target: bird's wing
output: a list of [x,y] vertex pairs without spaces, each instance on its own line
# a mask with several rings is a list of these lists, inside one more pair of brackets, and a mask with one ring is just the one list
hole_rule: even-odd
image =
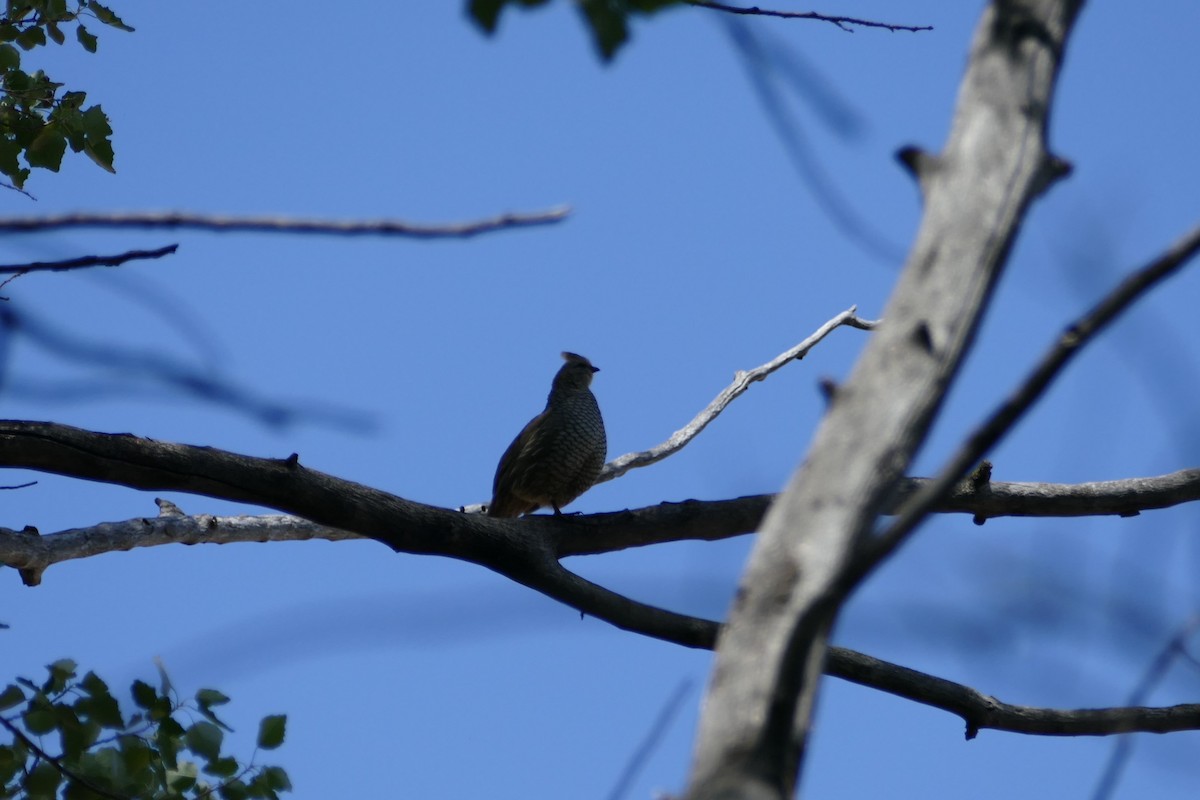
[[502,455],[493,483],[493,498],[498,498],[511,493],[514,485],[530,460],[530,456],[541,447],[543,437],[537,435],[540,424],[546,416],[546,411],[529,421]]

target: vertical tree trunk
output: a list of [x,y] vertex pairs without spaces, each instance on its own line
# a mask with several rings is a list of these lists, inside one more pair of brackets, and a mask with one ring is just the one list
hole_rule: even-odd
[[949,138],[940,156],[907,151],[903,159],[919,180],[926,206],[917,239],[876,332],[847,382],[837,390],[808,456],[764,521],[719,645],[699,732],[687,796],[691,800],[718,798],[789,798],[793,795],[811,721],[821,667],[840,600],[838,584],[857,547],[871,532],[880,510],[922,441],[971,340],[1031,199],[1066,171],[1046,150],[1045,135],[1052,95],[1068,35],[1083,0],[997,0],[986,9],[975,35]]

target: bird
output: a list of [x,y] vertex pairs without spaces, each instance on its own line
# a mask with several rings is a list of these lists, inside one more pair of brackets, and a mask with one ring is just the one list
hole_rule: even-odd
[[594,484],[605,462],[607,453],[606,433],[599,407],[590,387],[594,374],[599,371],[587,358],[570,352],[562,352],[565,363],[555,375],[545,409],[525,426],[505,451],[499,462],[493,483],[493,494],[487,513],[493,517],[517,517],[547,506],[553,508],[555,515]]

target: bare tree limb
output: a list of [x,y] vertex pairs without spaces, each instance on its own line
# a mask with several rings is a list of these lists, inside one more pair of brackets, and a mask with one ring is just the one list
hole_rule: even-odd
[[784,800],[793,796],[806,745],[830,631],[840,606],[843,575],[926,435],[951,382],[959,370],[1029,204],[1063,173],[1062,163],[1048,153],[1045,138],[1053,94],[1069,34],[1083,0],[996,0],[985,11],[976,29],[948,140],[941,154],[918,160],[925,209],[915,242],[883,315],[884,322],[869,340],[849,379],[836,392],[803,462],[765,518],[721,638],[701,720],[686,796],[689,800],[744,798]]
[[100,434],[53,423],[0,421],[0,466],[18,467],[117,484],[139,489],[186,491],[223,499],[271,507],[330,527],[351,531],[380,541],[398,552],[451,557],[484,566],[574,608],[622,628],[691,647],[711,647],[716,629],[712,623],[641,604],[588,582],[559,565],[554,548],[555,517],[507,520],[447,510],[421,504],[357,483],[338,479],[302,466],[296,454],[284,459],[251,458],[211,448],[161,442],[125,435]]
[[458,223],[424,224],[392,219],[368,221],[344,221],[262,216],[209,215],[184,212],[80,213],[41,217],[0,218],[0,232],[31,232],[81,227],[104,228],[180,228],[222,232],[252,232],[304,234],[361,235],[392,235],[423,239],[436,238],[465,238],[500,230],[558,223],[568,216],[569,208],[564,205],[539,212],[504,214],[485,219]]
[[853,26],[862,27],[880,28],[895,32],[899,31],[916,32],[933,30],[933,26],[919,26],[892,24],[850,17],[825,15],[817,12],[788,12],[752,7],[734,6],[707,0],[684,0],[689,5],[741,15],[752,15],[791,19],[803,19],[821,21],[833,24],[844,31],[854,33]]
[[791,361],[803,359],[806,354],[837,327],[846,326],[868,331],[874,329],[878,322],[859,318],[856,314],[857,306],[852,306],[826,322],[800,343],[768,362],[748,371],[737,371],[732,383],[724,389],[686,425],[671,435],[666,441],[648,450],[625,454],[606,464],[596,482],[601,483],[614,479],[633,469],[644,467],[662,460],[682,449],[754,383],[762,380]]
[[[266,524],[253,518],[186,517],[174,504],[159,500],[160,516],[41,537],[33,530],[19,532],[0,530],[0,560],[25,571],[39,565],[11,558],[13,554],[34,555],[50,539],[45,551],[58,549],[58,537],[82,556],[97,548],[88,536],[111,535],[111,542],[127,548],[154,542],[155,537],[178,536],[177,542],[234,541],[248,531],[274,540],[276,531],[291,527],[294,537],[351,538],[358,534],[378,540],[399,552],[442,555],[477,563],[617,627],[686,646],[712,649],[720,629],[717,622],[669,612],[628,599],[580,578],[558,564],[560,544],[601,517],[536,516],[515,520],[495,519],[426,506],[358,484],[333,478],[303,467],[295,456],[280,460],[258,459],[206,448],[158,442],[126,435],[105,435],[49,423],[0,421],[0,466],[21,467],[147,489],[171,489],[280,508],[324,523],[326,527],[284,516]],[[825,667],[826,673],[961,715],[973,731],[984,728],[1053,735],[1094,735],[1135,730],[1161,731],[1200,728],[1200,707],[1065,711],[1007,706],[972,689],[841,648],[831,648]],[[743,500],[715,504],[693,501],[679,505],[690,522],[699,517],[746,514]],[[757,502],[757,520],[769,498],[743,498]]]
[[[19,569],[26,585],[38,585],[46,568],[65,561],[138,548],[175,544],[226,544],[250,542],[362,539],[368,537],[287,515],[219,516],[203,514],[188,516],[179,511],[39,535],[31,530],[16,531],[0,527],[0,563]],[[1047,518],[1108,515],[1133,516],[1141,512],[1200,500],[1200,469],[1187,469],[1166,475],[1077,484],[999,482],[961,484],[932,510],[937,512],[971,514],[978,524],[987,519],[1010,516]],[[607,553],[629,548],[689,540],[718,540],[756,532],[775,495],[758,495],[718,501],[686,501],[617,512],[562,517],[551,534],[556,558]],[[928,483],[929,479],[905,478],[883,513],[891,513]],[[159,499],[160,507],[171,504]]]
[[173,244],[152,250],[131,250],[120,254],[108,256],[87,256],[51,262],[35,262],[13,265],[0,265],[0,274],[23,274],[34,271],[60,271],[97,266],[115,267],[133,260],[144,259],[155,259],[175,253],[179,245]]
[[827,674],[902,697],[958,715],[966,722],[966,739],[972,739],[983,729],[1038,735],[1061,736],[1097,736],[1133,732],[1163,733],[1200,728],[1200,704],[1188,704],[1165,707],[1129,707],[1065,710],[1012,705],[963,685],[912,670],[853,651],[830,647]]
[[1197,226],[1156,259],[1130,275],[1081,317],[1069,325],[1016,390],[971,435],[960,447],[938,477],[930,481],[908,500],[885,531],[862,548],[854,567],[846,576],[846,590],[862,579],[907,539],[938,501],[939,497],[947,492],[996,444],[1000,441],[1043,394],[1082,348],[1147,291],[1186,265],[1200,250],[1200,226]]

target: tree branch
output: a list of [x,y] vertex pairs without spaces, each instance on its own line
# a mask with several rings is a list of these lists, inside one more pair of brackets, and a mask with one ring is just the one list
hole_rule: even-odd
[[868,331],[873,330],[879,322],[861,319],[855,314],[857,306],[852,306],[826,322],[804,340],[772,360],[749,371],[737,371],[732,383],[722,391],[686,425],[671,435],[666,441],[648,450],[625,454],[606,464],[596,482],[598,484],[614,479],[633,469],[645,467],[662,460],[682,449],[754,383],[763,380],[769,375],[794,360],[800,360],[832,331],[842,325]]
[[184,212],[94,213],[78,213],[44,217],[0,218],[0,232],[31,232],[81,227],[106,228],[181,228],[223,232],[255,232],[301,234],[364,235],[396,235],[422,239],[437,238],[466,238],[499,230],[557,223],[568,217],[569,208],[561,206],[540,212],[504,214],[481,220],[457,223],[423,224],[391,219],[368,221],[346,221],[290,218],[285,217],[208,215]]
[[869,340],[849,379],[837,389],[807,456],[765,518],[721,638],[701,720],[686,798],[693,800],[745,797],[781,800],[792,797],[805,750],[829,633],[840,608],[842,577],[926,435],[971,342],[1029,204],[1063,173],[1062,164],[1048,153],[1045,140],[1049,111],[1067,40],[1082,0],[997,0],[988,6],[976,29],[948,140],[941,154],[917,160],[925,208],[915,242],[883,315],[884,322]]
[[972,739],[983,729],[1038,735],[1061,736],[1098,736],[1134,732],[1163,733],[1197,729],[1200,725],[1200,704],[1188,704],[1165,707],[1128,707],[1066,710],[1012,705],[968,687],[842,648],[830,648],[827,674],[902,697],[958,715],[966,722],[966,739]]
[[[226,544],[250,542],[360,539],[369,537],[288,515],[219,516],[204,514],[188,516],[159,498],[160,514],[40,535],[33,528],[17,531],[0,527],[0,563],[19,569],[26,585],[38,585],[45,569],[60,562],[137,548],[176,544]],[[933,508],[934,512],[971,514],[978,525],[987,519],[1010,516],[1047,518],[1109,515],[1126,516],[1200,500],[1200,469],[1187,469],[1166,475],[1077,484],[995,482],[987,483],[963,482]],[[714,541],[755,532],[776,495],[758,495],[718,501],[690,500],[616,512],[545,519],[556,558],[607,553],[634,547],[690,540]],[[892,513],[928,483],[929,479],[905,478],[883,512]]]
[[[517,520],[494,519],[427,506],[304,468],[295,456],[280,460],[257,459],[212,449],[157,442],[126,435],[105,435],[49,423],[0,421],[0,466],[21,467],[147,489],[170,489],[282,508],[324,522],[325,526],[292,517],[254,518],[188,517],[168,501],[159,501],[160,516],[48,535],[0,530],[0,559],[21,570],[39,569],[64,558],[173,541],[191,543],[293,538],[373,538],[400,552],[443,555],[477,563],[620,628],[691,647],[713,648],[720,628],[714,621],[678,614],[633,601],[580,578],[556,562],[576,538],[584,542],[599,520],[629,518],[620,524],[645,525],[636,518],[644,512],[678,516],[682,524],[703,532],[703,520],[726,518],[723,524],[755,525],[770,497],[708,503],[692,501],[619,514],[582,517],[533,516]],[[966,719],[970,730],[989,728],[1023,733],[1089,735],[1137,730],[1160,731],[1200,728],[1200,707],[1061,711],[1010,706],[962,686],[841,648],[831,648],[825,667],[828,674],[955,713]]]
[[175,253],[179,245],[173,244],[153,250],[131,250],[117,255],[105,256],[96,255],[51,262],[35,262],[13,265],[0,265],[0,274],[23,274],[33,271],[60,271],[97,266],[115,267],[133,260],[144,259],[155,259]]
[[852,26],[880,28],[895,32],[899,31],[916,32],[933,30],[933,26],[918,26],[891,24],[850,17],[825,15],[817,12],[788,12],[750,7],[734,6],[707,0],[684,0],[688,5],[740,15],[754,15],[790,19],[804,19],[828,22],[847,32],[854,32]]
[[1197,226],[1156,259],[1130,275],[1081,317],[1068,326],[1026,378],[1017,388],[962,445],[937,477],[926,484],[907,501],[894,520],[884,532],[864,546],[846,576],[846,590],[861,580],[907,539],[938,501],[939,497],[947,492],[993,447],[1003,438],[1042,395],[1080,350],[1147,291],[1179,270],[1200,251],[1200,226]]

